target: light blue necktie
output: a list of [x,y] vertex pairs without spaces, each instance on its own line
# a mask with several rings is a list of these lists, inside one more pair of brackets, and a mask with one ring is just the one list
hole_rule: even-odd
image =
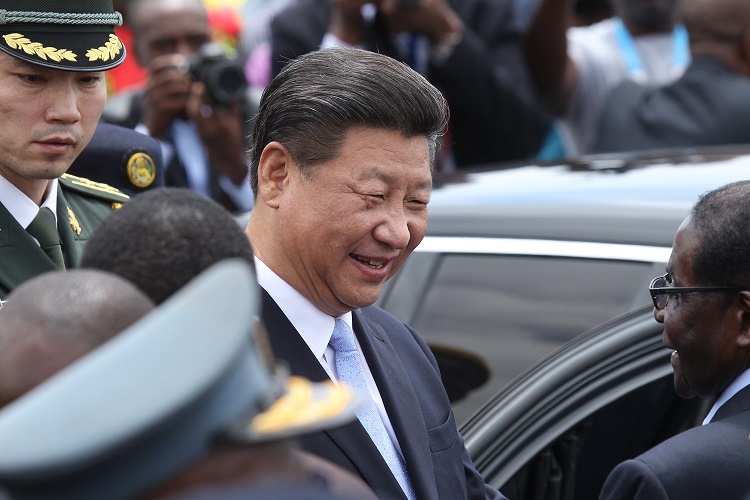
[[387,433],[368,388],[353,333],[347,323],[340,319],[335,319],[335,327],[329,344],[335,351],[335,363],[339,380],[353,388],[363,403],[356,413],[359,420],[372,439],[408,498],[412,499],[416,497],[410,481],[404,460]]

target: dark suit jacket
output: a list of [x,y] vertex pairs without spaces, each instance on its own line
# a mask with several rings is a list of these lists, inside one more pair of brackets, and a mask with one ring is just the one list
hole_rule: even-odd
[[[354,330],[381,395],[402,450],[412,483],[419,499],[504,498],[486,485],[472,464],[456,426],[448,398],[442,385],[436,362],[428,347],[415,331],[378,307],[369,307],[353,312]],[[302,437],[300,441],[305,449],[331,461],[363,478],[381,499],[404,498],[404,494],[376,447],[358,420],[340,427]],[[275,356],[287,362],[292,373],[316,381],[328,380],[328,376],[305,342],[270,296],[263,292],[263,317]]]
[[[459,167],[488,162],[527,158],[539,148],[548,118],[539,105],[523,58],[519,31],[515,22],[511,0],[447,0],[450,5],[465,24],[463,39],[449,58],[441,65],[430,64],[426,76],[444,95],[449,102],[452,150]],[[298,0],[277,15],[271,24],[272,62],[272,75],[276,75],[289,60],[318,49],[328,28],[332,12],[332,0]],[[378,19],[364,35],[362,47],[402,60],[391,41],[382,22]]]
[[[58,187],[57,214],[58,228],[67,267],[78,267],[84,247],[96,226],[120,204],[128,199],[127,195],[80,178],[65,174],[60,180]],[[29,234],[10,214],[4,205],[0,202],[0,298],[5,297],[11,290],[25,281],[45,272],[56,270],[54,264]]]
[[603,112],[599,138],[594,147],[594,152],[610,152],[675,147],[750,143],[750,79],[733,71],[718,59],[703,57],[695,58],[682,77],[670,85],[659,88],[648,88],[631,81],[623,82],[613,91]]
[[745,498],[750,491],[750,385],[742,390],[721,407],[709,424],[691,429],[675,436],[634,459],[622,463],[613,470],[603,487],[601,499],[641,499],[645,500],[672,499],[710,500],[719,499],[725,500]]

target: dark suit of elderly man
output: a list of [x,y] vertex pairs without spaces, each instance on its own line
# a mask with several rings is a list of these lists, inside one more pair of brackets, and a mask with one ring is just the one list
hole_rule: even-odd
[[716,401],[702,426],[683,432],[635,458],[617,466],[606,481],[601,495],[601,499],[723,499],[744,498],[750,490],[750,438],[750,255],[747,250],[750,245],[750,181],[741,181],[707,193],[698,202],[677,231],[666,275],[654,279],[651,287],[656,321],[664,324],[664,345],[672,350],[675,389],[682,398],[699,397]]
[[432,353],[415,331],[373,305],[386,282],[400,267],[425,234],[431,186],[431,164],[446,121],[446,103],[439,91],[420,75],[392,58],[360,49],[329,49],[306,54],[288,64],[266,89],[254,130],[251,175],[256,201],[246,230],[255,252],[258,281],[264,289],[263,316],[275,356],[288,362],[292,372],[316,380],[332,379],[355,388],[364,403],[354,423],[306,437],[301,441],[306,450],[328,459],[363,478],[380,498],[503,498],[497,491],[486,485],[474,467],[461,439]]

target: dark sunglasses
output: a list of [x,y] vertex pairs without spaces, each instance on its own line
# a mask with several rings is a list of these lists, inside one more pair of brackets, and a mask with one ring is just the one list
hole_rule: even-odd
[[670,294],[677,294],[693,292],[705,292],[723,290],[734,290],[738,291],[743,288],[736,286],[715,286],[693,287],[679,287],[669,286],[667,279],[668,274],[654,278],[650,284],[649,289],[654,305],[657,310],[661,310],[665,308],[669,300]]

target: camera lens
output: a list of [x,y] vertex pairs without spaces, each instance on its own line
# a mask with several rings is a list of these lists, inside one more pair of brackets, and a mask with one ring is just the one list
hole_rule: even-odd
[[208,77],[209,82],[208,87],[214,99],[218,102],[224,104],[240,100],[243,92],[246,86],[246,82],[244,74],[239,66],[230,61],[221,61],[211,68]]

